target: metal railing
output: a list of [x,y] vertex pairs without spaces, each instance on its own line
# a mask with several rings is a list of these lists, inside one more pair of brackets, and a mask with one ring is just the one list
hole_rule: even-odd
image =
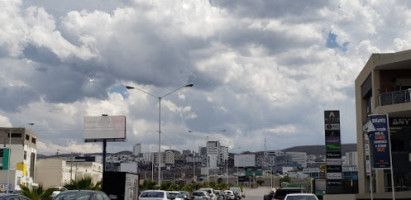
[[388,93],[384,93],[379,96],[379,104],[380,106],[396,104],[410,102],[410,96],[411,90],[409,89],[407,90],[396,91]]

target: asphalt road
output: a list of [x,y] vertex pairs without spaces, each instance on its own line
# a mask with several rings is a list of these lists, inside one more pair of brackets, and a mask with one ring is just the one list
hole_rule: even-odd
[[245,200],[262,200],[264,199],[264,195],[269,193],[271,190],[271,188],[270,187],[266,187],[250,188],[244,187],[243,190],[245,193]]

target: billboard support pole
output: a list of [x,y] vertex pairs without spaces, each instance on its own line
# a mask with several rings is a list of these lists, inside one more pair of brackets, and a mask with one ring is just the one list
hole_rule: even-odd
[[[391,179],[392,195],[392,199],[395,200],[395,189],[394,178],[393,169],[392,152],[392,148],[390,132],[390,123],[387,122],[388,139],[389,143],[389,147],[390,163]],[[389,117],[387,113],[386,116],[386,118],[389,122]]]
[[[107,141],[105,138],[103,141],[103,154],[102,158],[103,156],[102,160],[103,159],[102,163],[103,163],[102,169],[103,173],[103,179],[104,179],[104,174],[106,170],[106,151]],[[103,181],[102,179],[102,185],[104,182],[104,180]]]

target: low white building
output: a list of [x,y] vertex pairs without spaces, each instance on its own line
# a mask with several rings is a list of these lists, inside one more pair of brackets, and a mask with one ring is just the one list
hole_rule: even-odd
[[65,160],[62,158],[48,158],[44,159],[37,160],[36,172],[36,176],[35,180],[38,184],[42,184],[44,188],[63,186],[68,183],[72,180],[80,180],[84,178],[89,177],[92,179],[92,183],[95,184],[102,180],[102,165],[100,162],[88,161]]
[[28,129],[24,128],[8,128],[0,127],[0,145],[1,143],[0,152],[0,192],[7,192],[7,190],[20,190],[20,185],[31,186],[34,184],[35,171],[37,151],[36,145],[37,141],[37,135],[32,131]]

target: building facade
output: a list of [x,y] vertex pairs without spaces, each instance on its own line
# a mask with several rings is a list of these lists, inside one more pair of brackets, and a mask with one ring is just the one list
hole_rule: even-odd
[[75,157],[70,158],[50,158],[42,159],[38,160],[36,168],[36,183],[43,185],[44,188],[57,187],[65,186],[63,185],[71,182],[71,180],[80,180],[87,177],[91,178],[93,185],[102,180],[102,164],[99,159],[85,159],[82,157],[76,159]]
[[20,185],[22,184],[28,186],[34,184],[36,160],[37,152],[37,135],[32,131],[28,129],[24,128],[9,128],[1,127],[0,130],[0,174],[1,188],[11,190],[20,190]]
[[371,170],[370,160],[368,158],[373,155],[368,149],[368,137],[367,133],[363,127],[368,121],[368,115],[375,114],[388,114],[391,143],[393,167],[394,183],[396,190],[400,192],[398,197],[400,197],[402,191],[411,189],[411,110],[410,98],[411,78],[411,50],[393,53],[377,54],[372,54],[355,81],[356,116],[357,134],[357,148],[359,192],[361,194],[370,193],[370,182],[375,193],[387,193],[391,191],[391,171],[388,169],[379,169]]
[[134,145],[133,148],[133,155],[135,156],[139,156],[142,152],[142,150],[141,143],[138,143]]

